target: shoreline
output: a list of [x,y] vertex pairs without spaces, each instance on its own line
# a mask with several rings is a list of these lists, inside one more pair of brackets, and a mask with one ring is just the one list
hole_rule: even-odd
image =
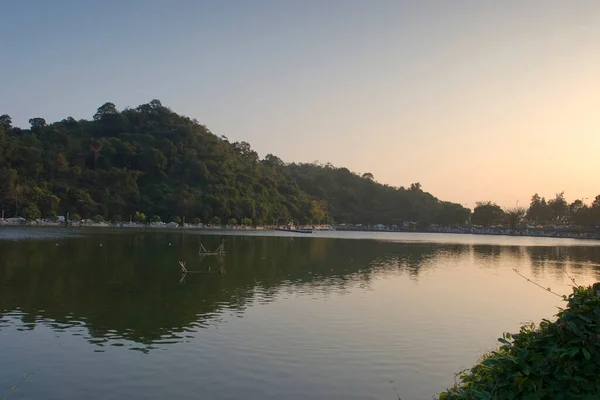
[[[457,234],[472,235],[495,236],[528,237],[555,238],[587,240],[600,240],[600,233],[581,232],[529,231],[492,230],[468,228],[452,229],[410,230],[398,230],[367,228],[361,229],[337,228],[331,229],[317,228],[312,232],[328,232],[332,231],[349,232],[416,233]],[[0,222],[0,228],[7,227],[49,228],[92,228],[99,229],[103,228],[114,229],[166,230],[182,230],[239,232],[283,231],[278,226],[260,226],[256,227],[238,226],[213,226],[205,225],[201,226],[195,225],[178,226],[126,223],[119,223],[115,224],[103,223],[68,224],[60,223],[38,223],[34,224],[20,223],[12,223]]]

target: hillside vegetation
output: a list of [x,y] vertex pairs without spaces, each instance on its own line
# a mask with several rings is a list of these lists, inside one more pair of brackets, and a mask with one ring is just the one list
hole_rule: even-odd
[[458,224],[468,219],[470,211],[457,204],[441,201],[422,190],[420,184],[397,188],[375,182],[371,174],[358,175],[345,168],[312,164],[287,164],[271,153],[262,160],[247,142],[232,142],[214,134],[205,126],[192,119],[176,114],[157,100],[119,112],[112,102],[98,108],[92,120],[76,120],[70,117],[48,125],[43,118],[30,118],[31,129],[13,128],[10,116],[0,115],[0,206],[8,216],[19,215],[28,219],[51,218],[68,212],[86,218],[128,220],[130,215],[166,220],[182,218],[210,223],[243,222],[256,224],[313,223],[349,222],[368,224],[412,221],[422,223]]

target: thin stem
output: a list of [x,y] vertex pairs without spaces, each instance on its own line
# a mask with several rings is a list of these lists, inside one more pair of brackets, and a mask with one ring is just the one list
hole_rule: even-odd
[[574,278],[575,277],[572,277],[566,270],[564,271],[567,276],[573,283],[577,288],[579,286],[576,282]]
[[32,372],[28,372],[22,379],[20,382],[12,387],[3,399],[3,400],[7,400],[21,384],[23,384],[28,377],[29,375],[33,374]]
[[394,381],[390,380],[390,384],[391,384],[394,391],[398,400],[402,400],[395,385]]
[[549,288],[545,288],[541,285],[533,281],[522,274],[517,270],[514,268],[513,267],[513,271],[523,278],[527,280],[529,282],[550,293],[555,295],[556,296],[564,299],[566,297],[563,295],[561,295],[553,291]]

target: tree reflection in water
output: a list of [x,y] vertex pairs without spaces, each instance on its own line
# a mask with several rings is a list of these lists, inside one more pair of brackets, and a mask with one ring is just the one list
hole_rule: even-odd
[[[350,240],[303,237],[276,237],[232,236],[227,239],[227,255],[214,257],[200,257],[197,252],[200,241],[209,248],[216,248],[221,240],[218,236],[199,236],[170,232],[145,232],[132,234],[96,234],[85,237],[71,237],[49,240],[15,241],[0,241],[0,329],[15,325],[20,329],[33,329],[38,324],[84,336],[91,343],[101,346],[109,343],[117,346],[124,340],[137,342],[135,349],[148,351],[158,344],[175,343],[189,339],[185,334],[219,323],[224,312],[243,313],[251,304],[272,302],[282,292],[343,293],[355,286],[368,286],[372,279],[392,273],[407,274],[412,279],[417,281],[421,272],[438,268],[444,263],[461,262],[462,257],[475,257],[482,267],[491,266],[494,257],[530,258],[534,275],[540,269],[551,268],[558,271],[572,265],[589,264],[590,257],[600,260],[600,248],[560,247],[519,247],[386,242],[370,240]],[[185,260],[188,273],[182,273],[178,260]]]

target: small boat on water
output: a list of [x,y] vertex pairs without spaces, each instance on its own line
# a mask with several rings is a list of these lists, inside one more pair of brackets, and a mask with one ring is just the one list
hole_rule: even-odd
[[275,230],[287,232],[298,233],[308,234],[309,233],[313,233],[313,229],[311,228],[296,228],[292,225],[291,224],[283,228],[275,228]]
[[302,233],[306,234],[309,233],[313,233],[313,230],[311,229],[291,229],[279,228],[275,228],[275,230],[288,232],[297,233]]

